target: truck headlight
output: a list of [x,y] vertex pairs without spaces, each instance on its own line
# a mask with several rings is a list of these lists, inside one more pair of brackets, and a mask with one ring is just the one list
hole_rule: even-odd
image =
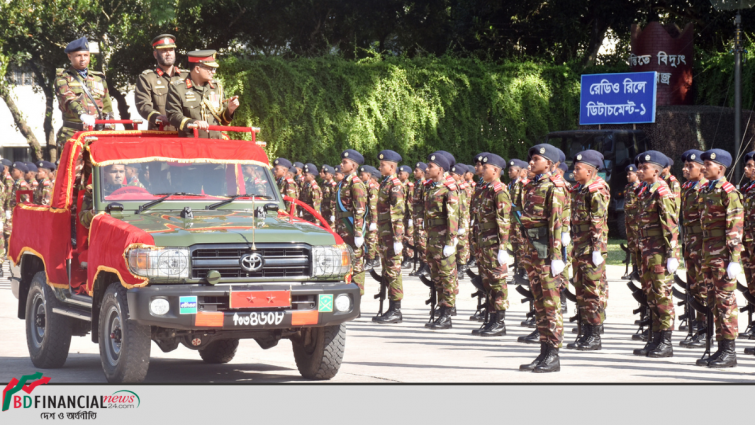
[[313,263],[312,276],[320,278],[340,278],[350,273],[352,266],[352,259],[353,253],[350,247],[345,244],[330,246],[315,246],[312,251]]
[[184,248],[155,247],[157,248],[133,248],[128,251],[126,256],[129,268],[133,274],[150,278],[170,278],[177,279],[189,277],[189,250]]

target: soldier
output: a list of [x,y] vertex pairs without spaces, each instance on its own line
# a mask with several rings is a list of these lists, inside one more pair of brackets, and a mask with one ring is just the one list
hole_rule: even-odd
[[334,215],[335,210],[334,205],[334,195],[337,184],[333,179],[334,172],[334,168],[326,164],[321,167],[321,171],[320,175],[322,179],[323,199],[321,206],[322,216],[329,221],[330,225],[333,226],[335,218]]
[[457,258],[457,275],[459,280],[464,280],[466,271],[467,263],[470,258],[469,238],[470,222],[470,205],[472,192],[463,177],[467,170],[466,165],[462,164],[455,164],[451,169],[451,175],[454,179],[459,190],[459,224],[458,233]]
[[665,166],[663,170],[661,178],[666,182],[673,195],[675,202],[676,207],[677,215],[679,214],[679,210],[681,206],[681,185],[677,178],[671,173],[671,168],[674,163],[673,159],[666,156],[666,161]]
[[661,177],[662,170],[666,166],[668,157],[657,151],[645,151],[639,158],[641,177],[646,184],[638,195],[639,201],[639,215],[638,222],[639,248],[642,253],[641,268],[641,281],[653,317],[652,330],[652,337],[643,348],[634,350],[635,355],[657,358],[674,356],[671,340],[675,314],[672,296],[673,276],[679,265],[678,256],[678,245],[679,229],[674,196],[666,183]]
[[[26,162],[26,167],[28,171],[27,172],[24,177],[28,185],[29,190],[36,191],[39,185],[37,178],[38,169],[34,163],[30,162]],[[33,196],[31,202],[34,203]]]
[[358,167],[364,164],[364,158],[362,154],[352,149],[347,149],[341,153],[341,162],[340,166],[344,176],[337,186],[336,198],[336,231],[346,243],[350,245],[354,251],[355,261],[353,269],[353,281],[360,287],[360,294],[364,294],[365,275],[364,268],[365,217],[368,205],[368,195],[366,186],[356,174]]
[[[334,181],[335,181],[337,185],[346,177],[341,169],[341,168],[340,164],[334,167]],[[334,209],[335,207],[336,201],[334,198]]]
[[514,255],[514,274],[520,275],[524,275],[524,268],[521,262],[522,250],[526,246],[526,242],[522,236],[520,227],[516,224],[517,220],[512,216],[515,214],[521,216],[522,189],[528,182],[526,175],[522,177],[523,171],[525,174],[528,166],[527,162],[517,159],[511,159],[509,162],[508,173],[510,181],[508,185],[508,191],[512,204],[511,213],[512,215],[511,220],[512,226],[509,237]]
[[34,196],[34,204],[49,206],[52,198],[53,185],[50,177],[52,172],[55,168],[54,164],[47,161],[39,161],[37,164],[38,172],[36,177],[40,182]]
[[398,168],[398,178],[404,187],[405,216],[404,219],[404,246],[402,268],[409,269],[413,267],[414,250],[412,246],[416,247],[416,242],[413,237],[414,233],[413,210],[412,200],[416,189],[415,183],[409,180],[409,176],[413,173],[411,167],[403,165]]
[[66,46],[65,51],[71,64],[67,69],[56,69],[55,90],[59,106],[63,114],[63,125],[58,132],[56,142],[59,155],[62,153],[65,143],[75,132],[88,129],[85,127],[95,127],[95,119],[107,119],[113,112],[110,96],[104,74],[88,69],[90,57],[88,42],[85,36],[70,43]]
[[176,81],[184,81],[188,76],[189,71],[180,69],[176,64],[176,50],[175,36],[168,34],[162,34],[152,39],[153,56],[157,62],[157,66],[153,69],[149,69],[142,72],[137,81],[134,94],[136,107],[140,116],[148,121],[148,130],[158,130],[161,122],[164,126],[163,129],[169,131],[176,131],[175,127],[169,124],[166,109],[167,97],[171,84]]
[[[755,188],[755,152],[748,152],[744,157],[744,175],[750,181],[740,187],[743,195],[744,217],[744,229],[743,250],[741,256],[746,280],[750,294],[755,295]],[[755,339],[755,327],[751,327],[750,333],[740,334],[740,338]],[[755,349],[751,348],[745,348],[745,354],[755,354]]]
[[[300,200],[311,207],[320,215],[323,195],[321,189],[317,183],[316,178],[318,167],[312,163],[303,164],[303,173],[304,183],[301,191]],[[301,217],[305,220],[319,225],[319,220],[313,215],[302,208]]]
[[216,50],[202,50],[188,53],[188,61],[190,65],[189,74],[184,78],[174,80],[170,84],[166,107],[167,116],[170,124],[179,130],[179,137],[193,137],[193,131],[186,125],[197,124],[199,138],[206,138],[221,139],[222,133],[218,131],[208,131],[210,125],[229,125],[233,119],[233,115],[239,104],[238,95],[227,99],[220,82],[213,78],[219,65],[216,61]]
[[457,235],[459,222],[459,204],[457,188],[454,179],[449,176],[448,171],[456,164],[453,156],[441,151],[436,151],[428,156],[426,175],[430,181],[429,185],[425,188],[424,202],[424,225],[428,236],[427,247],[427,259],[430,269],[431,279],[439,295],[440,315],[434,323],[427,325],[431,330],[448,329],[452,327],[451,313],[455,306],[456,293],[458,289],[456,258]]
[[[276,179],[278,189],[282,196],[287,196],[294,199],[298,199],[298,189],[294,181],[288,175],[292,165],[288,159],[284,158],[276,158],[273,164],[274,164],[273,172]],[[295,204],[292,202],[284,201],[284,205],[287,213],[291,211],[293,204],[294,206],[294,216],[295,214]]]
[[127,164],[125,166],[126,175],[125,173],[126,181],[126,185],[128,186],[144,188],[144,186],[139,180],[139,174],[141,170],[141,164],[137,163]]
[[372,318],[375,323],[402,323],[401,302],[403,295],[401,268],[404,234],[405,230],[406,186],[396,175],[398,164],[403,158],[393,150],[383,150],[378,155],[382,179],[379,186],[377,208],[377,221],[379,236],[379,246],[382,265],[384,284],[388,286],[389,310],[382,315]]
[[637,191],[641,183],[640,182],[637,173],[637,168],[634,164],[630,164],[625,167],[625,171],[627,178],[627,184],[624,189],[625,199],[624,209],[625,219],[625,226],[627,237],[627,247],[632,258],[632,274],[636,271],[639,273],[639,257],[637,254],[637,220],[639,212],[638,209],[639,207],[637,195]]
[[[16,192],[20,190],[31,190],[24,176],[29,172],[26,164],[22,162],[18,161],[12,164],[11,175],[14,180],[14,183],[10,199],[9,206],[11,210],[16,206]],[[29,195],[25,194],[21,195],[20,202],[27,203],[31,201]]]
[[603,165],[603,154],[593,150],[587,150],[578,153],[573,159],[575,180],[578,184],[571,189],[571,227],[574,238],[573,263],[574,277],[573,282],[575,287],[580,318],[582,325],[582,336],[572,344],[568,344],[567,348],[583,351],[602,350],[600,330],[605,318],[600,299],[604,284],[605,262],[604,258],[607,254],[607,239],[604,230],[607,225],[607,211],[610,198],[610,194],[605,182],[596,180],[598,171]]
[[359,178],[364,182],[367,187],[368,195],[368,212],[365,220],[368,225],[367,235],[365,239],[365,243],[366,247],[365,251],[365,270],[371,269],[377,266],[378,258],[378,225],[377,221],[378,215],[377,207],[378,201],[379,184],[372,179],[372,166],[365,165],[360,168]]
[[420,265],[415,272],[410,273],[410,276],[417,276],[429,273],[429,267],[427,263],[426,249],[427,237],[424,227],[424,198],[425,188],[428,181],[425,177],[425,173],[427,168],[427,164],[423,162],[418,162],[414,167],[415,186],[412,201],[412,212],[413,216],[410,222],[414,230],[414,234],[415,248],[419,250],[419,259]]
[[697,365],[715,368],[733,367],[737,365],[735,346],[735,341],[738,335],[738,311],[735,291],[737,283],[736,278],[741,272],[740,256],[743,249],[742,245],[744,213],[741,195],[734,185],[727,181],[725,173],[732,163],[732,155],[721,149],[711,149],[701,155],[705,165],[704,175],[709,181],[701,191],[702,212],[701,217],[703,236],[702,248],[703,254],[702,271],[708,291],[708,306],[712,307],[718,346],[717,351],[707,359],[698,359]]
[[563,220],[563,207],[565,200],[563,180],[549,173],[553,164],[559,161],[559,150],[548,144],[539,144],[529,149],[529,169],[535,176],[523,189],[521,218],[527,243],[523,256],[526,269],[534,299],[537,328],[540,337],[541,353],[531,364],[520,366],[520,370],[531,371],[539,373],[560,371],[559,349],[563,339],[563,322],[560,303],[560,293],[557,277],[564,271],[565,265],[563,257],[561,240]]
[[305,183],[305,180],[303,174],[303,170],[304,164],[300,162],[295,162],[294,161],[293,166],[296,170],[294,174],[293,178],[296,183],[298,187],[300,192],[301,192]]
[[501,183],[500,178],[501,172],[506,168],[506,160],[497,155],[488,153],[482,157],[482,176],[484,184],[478,185],[479,191],[473,217],[475,244],[479,250],[478,264],[487,302],[486,308],[487,312],[484,323],[478,330],[472,331],[472,335],[486,336],[501,336],[506,334],[505,320],[505,313],[509,305],[508,300],[507,277],[509,256],[507,250],[510,228],[511,201],[505,185]]
[[[476,209],[479,203],[479,195],[485,184],[482,175],[483,167],[482,160],[487,154],[487,152],[481,152],[474,156],[474,164],[470,170],[478,180],[473,191],[471,193],[469,204],[470,217],[476,217]],[[477,239],[477,235],[473,234],[470,235],[470,259],[467,264],[470,267],[476,264],[476,259],[480,256],[479,248],[476,243]],[[475,227],[470,222],[470,231],[475,232]],[[474,316],[470,317],[470,320],[479,320],[480,317]]]

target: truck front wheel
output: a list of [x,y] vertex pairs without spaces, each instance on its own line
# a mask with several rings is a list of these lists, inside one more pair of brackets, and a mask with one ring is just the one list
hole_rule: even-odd
[[149,366],[151,342],[151,331],[149,326],[139,324],[129,319],[129,311],[125,288],[117,281],[108,287],[102,300],[99,322],[99,344],[101,361],[106,378],[110,383],[137,383],[143,381],[146,376]]
[[239,344],[239,339],[222,339],[213,341],[204,348],[199,350],[199,353],[204,362],[212,364],[221,364],[230,362],[234,357]]
[[302,329],[300,337],[292,338],[292,343],[295,360],[300,374],[307,379],[328,380],[336,376],[341,364],[345,348],[345,337],[346,329],[344,323],[332,326],[308,328]]
[[72,334],[72,323],[69,317],[51,312],[56,303],[56,298],[51,288],[47,285],[45,271],[35,273],[31,283],[26,304],[26,328],[27,344],[31,360],[34,366],[45,369],[62,367],[66,361],[70,346]]

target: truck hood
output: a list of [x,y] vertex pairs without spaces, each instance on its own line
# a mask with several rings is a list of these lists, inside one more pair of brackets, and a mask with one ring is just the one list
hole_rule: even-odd
[[255,219],[252,211],[242,211],[214,210],[212,211],[193,211],[194,218],[182,218],[179,211],[152,211],[134,215],[129,215],[117,218],[151,234],[157,246],[190,246],[195,244],[218,243],[305,243],[315,246],[336,244],[335,238],[332,234],[321,228],[305,222],[292,223],[285,219],[272,215],[263,219],[259,218]]

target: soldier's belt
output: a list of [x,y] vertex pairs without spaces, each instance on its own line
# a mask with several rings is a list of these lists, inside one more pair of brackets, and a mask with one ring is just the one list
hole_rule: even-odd
[[686,233],[693,234],[699,234],[703,233],[703,229],[702,229],[701,225],[684,225],[684,229]]
[[713,229],[709,230],[704,230],[702,231],[703,235],[704,238],[717,237],[721,237],[725,236],[726,232],[724,229]]
[[64,120],[63,122],[63,126],[69,128],[70,128],[81,131],[85,130],[84,125],[83,123],[78,123]]
[[486,223],[481,223],[483,224],[475,223],[475,224],[474,228],[479,231],[497,228],[498,226],[497,222],[490,222]]
[[344,218],[353,217],[353,213],[349,211],[336,211],[336,212],[335,216],[339,219]]
[[591,229],[591,225],[589,224],[572,224],[571,229],[572,227],[572,231],[576,231],[585,232],[590,230]]
[[662,229],[658,228],[653,228],[649,229],[639,229],[638,231],[641,238],[653,237],[658,236],[663,236],[663,232]]
[[435,219],[425,220],[425,227],[432,226],[438,226],[442,225],[447,224],[447,220],[442,218],[440,219]]

